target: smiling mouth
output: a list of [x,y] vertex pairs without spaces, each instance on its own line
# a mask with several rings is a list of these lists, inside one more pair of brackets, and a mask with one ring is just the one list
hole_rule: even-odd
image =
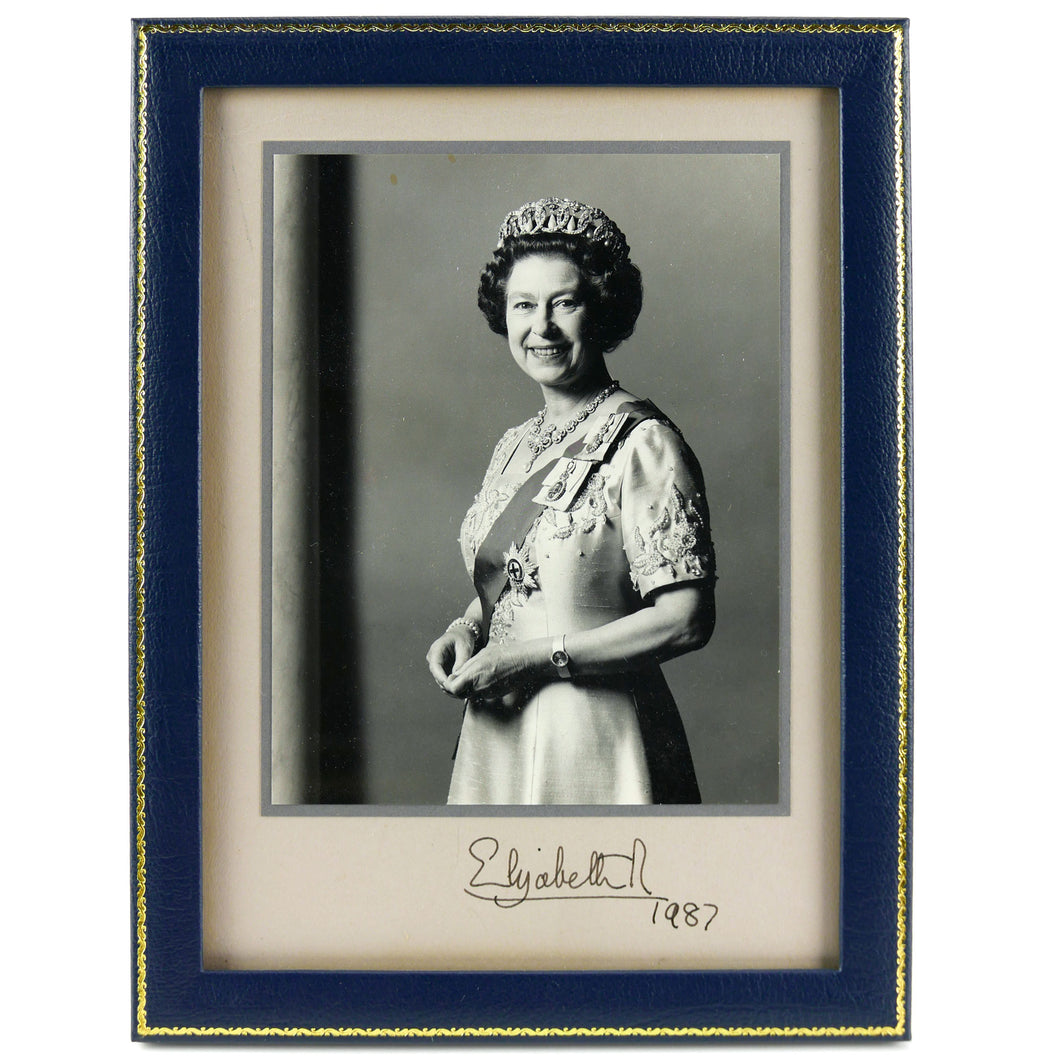
[[528,351],[535,356],[545,358],[558,356],[566,352],[569,347],[566,345],[555,345],[557,346],[539,347],[527,347]]

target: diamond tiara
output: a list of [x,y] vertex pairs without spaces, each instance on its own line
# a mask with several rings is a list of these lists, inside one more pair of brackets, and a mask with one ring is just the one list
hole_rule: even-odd
[[527,203],[507,215],[499,230],[498,248],[506,239],[539,234],[565,234],[579,236],[603,245],[618,259],[628,257],[629,249],[624,234],[600,209],[568,198],[547,197]]

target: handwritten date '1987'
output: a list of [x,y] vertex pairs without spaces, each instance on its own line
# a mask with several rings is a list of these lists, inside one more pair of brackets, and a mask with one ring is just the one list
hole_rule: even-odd
[[660,909],[662,909],[662,919],[669,922],[673,929],[702,927],[704,931],[708,930],[719,910],[717,905],[712,903],[678,902],[669,902],[662,898],[655,903],[652,915],[652,924],[660,923]]

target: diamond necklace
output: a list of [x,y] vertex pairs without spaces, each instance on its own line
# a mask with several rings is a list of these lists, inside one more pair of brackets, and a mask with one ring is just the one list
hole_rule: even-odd
[[532,456],[526,467],[527,474],[531,471],[537,458],[545,449],[560,442],[590,416],[605,399],[619,389],[619,382],[614,380],[587,403],[577,415],[573,417],[562,427],[552,425],[547,428],[543,426],[547,408],[543,408],[535,417],[527,439],[528,446],[532,452]]

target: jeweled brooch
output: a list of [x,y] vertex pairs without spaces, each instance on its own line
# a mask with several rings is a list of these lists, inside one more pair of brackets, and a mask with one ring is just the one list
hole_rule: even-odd
[[521,606],[531,592],[539,587],[536,580],[537,568],[531,561],[528,546],[519,547],[513,542],[510,549],[503,556],[513,603]]

